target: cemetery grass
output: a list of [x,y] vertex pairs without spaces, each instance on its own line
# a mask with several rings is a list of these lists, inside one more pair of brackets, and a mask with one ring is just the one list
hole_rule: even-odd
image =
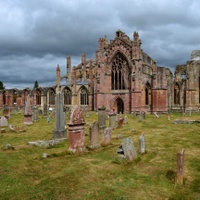
[[[177,113],[171,115],[169,121],[166,114],[156,118],[152,115],[147,115],[147,118],[140,122],[131,115],[128,115],[128,123],[123,125],[123,127],[114,129],[112,133],[112,144],[100,148],[95,150],[86,149],[85,153],[77,154],[72,154],[68,152],[68,140],[63,141],[58,146],[51,148],[45,148],[28,145],[28,141],[46,140],[51,139],[54,126],[54,118],[47,124],[47,118],[40,116],[39,121],[26,127],[26,132],[16,133],[9,131],[8,127],[0,136],[0,199],[10,200],[27,199],[53,199],[57,200],[74,199],[94,199],[98,200],[105,199],[114,199],[118,200],[135,199],[167,199],[171,200],[186,199],[200,199],[200,124],[174,124],[172,120],[184,118],[181,114]],[[136,149],[138,149],[138,141],[141,134],[145,135],[146,147],[146,153],[142,155],[138,154],[138,157],[131,162],[117,160],[117,150],[121,143],[123,137],[131,137]],[[176,158],[178,149],[185,148],[184,179],[184,185],[178,185],[175,183],[176,173]],[[90,112],[90,116],[85,118],[86,122],[85,129],[86,134],[85,139],[85,145],[88,146],[89,124],[97,120],[97,114],[94,112]],[[19,125],[23,125],[23,117],[22,113],[16,113],[9,119],[9,124]],[[200,119],[200,114],[194,114],[186,117],[189,119]],[[9,149],[5,149],[5,144],[11,144],[13,148]],[[42,157],[43,153],[48,153],[47,159]],[[120,133],[122,138],[118,137]]]

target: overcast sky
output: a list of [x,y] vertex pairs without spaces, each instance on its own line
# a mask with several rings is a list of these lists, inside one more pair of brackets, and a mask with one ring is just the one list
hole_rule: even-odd
[[72,61],[72,66],[79,64],[81,60],[81,54],[85,51],[87,59],[94,58],[98,45],[98,39],[107,35],[108,40],[115,39],[115,32],[119,29],[126,33],[132,40],[134,31],[137,31],[142,42],[142,49],[156,61],[158,65],[169,67],[174,73],[174,67],[178,64],[185,64],[191,57],[191,51],[200,49],[200,1],[198,0],[128,0],[0,0],[0,79],[6,87],[6,89],[15,88],[23,89],[27,87],[32,89],[36,79],[41,87],[51,86],[55,84],[55,70],[58,63],[61,68],[61,75],[65,75],[66,63],[66,56],[70,54]]

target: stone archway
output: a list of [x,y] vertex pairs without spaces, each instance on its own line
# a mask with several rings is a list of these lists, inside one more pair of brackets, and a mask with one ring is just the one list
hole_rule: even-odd
[[121,98],[117,98],[115,101],[114,105],[115,104],[114,108],[115,106],[117,113],[122,113],[123,115],[124,111],[124,103],[122,99]]

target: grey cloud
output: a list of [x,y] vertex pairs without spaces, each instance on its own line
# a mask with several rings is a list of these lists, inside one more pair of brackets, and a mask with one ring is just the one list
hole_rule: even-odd
[[200,42],[199,37],[200,12],[199,14],[200,2],[197,0],[178,0],[172,1],[164,0],[159,2],[155,0],[151,0],[147,1],[143,0],[139,1],[133,0],[109,0],[111,1],[89,0],[45,0],[41,1],[37,0],[32,1],[22,0],[16,0],[12,1],[0,1],[0,22],[1,26],[0,35],[0,41],[1,45],[0,52],[0,80],[4,82],[7,87],[20,87],[24,88],[28,86],[32,87],[35,80],[38,80],[39,85],[48,86],[54,84],[55,80],[55,73],[56,65],[60,63],[61,69],[61,73],[65,73],[66,56],[71,54],[72,60],[72,65],[77,65],[81,60],[81,53],[85,51],[87,59],[94,58],[98,45],[98,39],[106,35],[109,40],[114,39],[116,30],[121,29],[132,39],[134,31],[138,31],[143,43],[142,47],[144,51],[157,61],[158,65],[168,66],[173,70],[175,65],[184,63],[188,60],[193,49],[199,49]]

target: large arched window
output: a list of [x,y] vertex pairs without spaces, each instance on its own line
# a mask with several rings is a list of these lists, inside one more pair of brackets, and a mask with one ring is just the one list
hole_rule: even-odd
[[72,95],[71,90],[67,87],[65,88],[64,89],[64,104],[67,105],[71,105],[71,101]]
[[50,89],[49,92],[49,105],[55,105],[55,91],[52,89]]
[[151,87],[149,83],[147,83],[145,87],[145,104],[147,105],[151,105]]
[[180,104],[180,89],[178,84],[176,83],[174,87],[174,104]]
[[86,88],[84,87],[83,86],[80,90],[80,104],[83,105],[88,105],[88,93]]
[[111,81],[111,89],[114,90],[121,90],[128,89],[129,87],[129,82],[130,72],[127,61],[126,60],[124,56],[119,53],[118,52],[114,58],[113,57],[112,64]]

